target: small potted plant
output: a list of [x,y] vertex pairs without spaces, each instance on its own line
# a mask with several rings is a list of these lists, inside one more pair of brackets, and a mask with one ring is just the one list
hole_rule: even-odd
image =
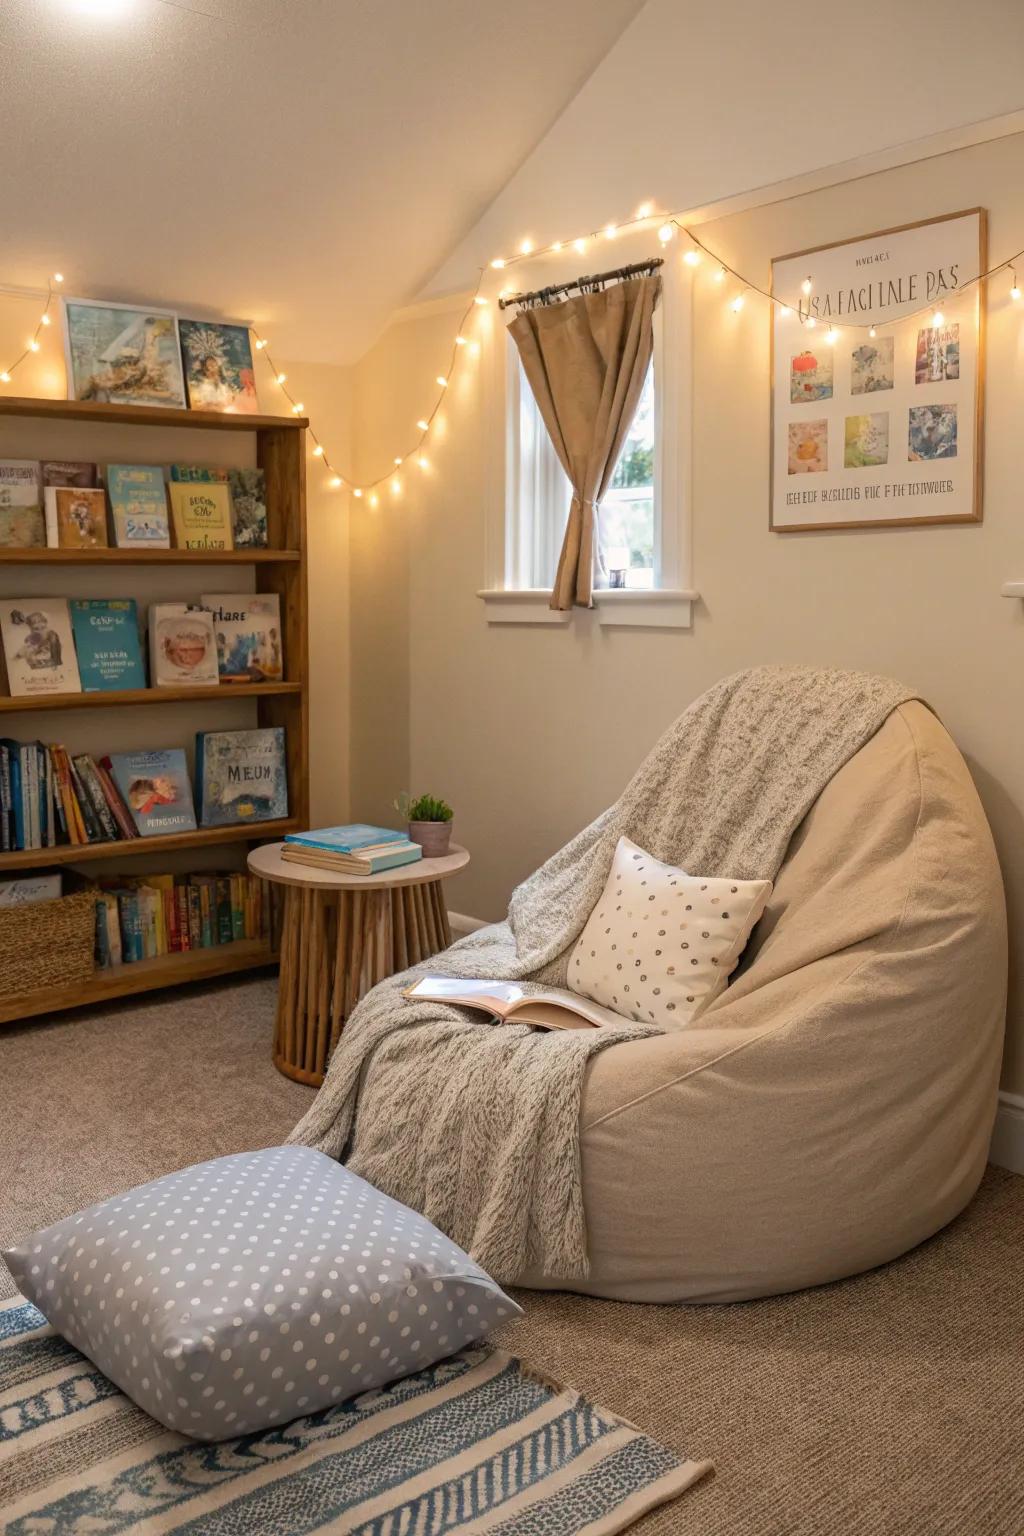
[[425,858],[444,857],[449,851],[453,810],[444,800],[424,794],[413,800],[404,791],[394,803],[397,810],[408,822],[408,834],[411,841],[420,844]]

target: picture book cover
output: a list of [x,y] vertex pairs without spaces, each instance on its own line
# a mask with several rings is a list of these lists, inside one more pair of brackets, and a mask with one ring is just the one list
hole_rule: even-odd
[[882,465],[888,463],[889,447],[889,412],[874,413],[845,417],[844,468],[858,468]]
[[285,753],[285,732],[281,726],[248,730],[196,733],[196,776],[202,825],[212,826],[277,819],[288,816],[288,804]]
[[182,463],[171,463],[169,470],[170,481],[180,483],[227,484],[229,479],[229,471],[226,467],[215,466],[193,465]]
[[960,356],[959,323],[928,327],[918,331],[915,365],[915,383],[937,383],[960,379]]
[[101,488],[85,488],[61,486],[47,486],[44,490],[44,500],[48,546],[52,548],[95,548],[108,546],[105,491]]
[[185,409],[186,401],[176,317],[173,312],[66,298],[62,304],[69,393],[71,399]]
[[155,548],[170,548],[170,534],[166,491],[162,468],[152,465],[111,465],[107,467],[106,476],[116,544],[121,547],[144,546]]
[[212,616],[217,647],[219,674],[222,682],[282,681],[283,675],[283,651],[281,637],[280,602],[277,594],[255,593],[203,594],[200,599],[203,608],[209,610]]
[[234,542],[236,548],[247,547],[266,547],[268,543],[268,527],[265,485],[265,472],[261,469],[232,468],[228,472],[228,481],[231,493]]
[[249,333],[247,327],[184,319],[180,319],[179,330],[190,409],[253,414],[259,411]]
[[82,691],[69,616],[67,598],[33,598],[0,601],[0,626],[11,696],[21,697]]
[[894,337],[888,336],[865,342],[854,349],[851,354],[851,394],[859,394],[893,389],[895,380],[894,367]]
[[908,461],[918,461],[955,458],[957,454],[957,407],[955,403],[913,407],[909,408]]
[[45,547],[45,527],[39,464],[37,460],[0,460],[0,547]]
[[85,461],[44,461],[41,467],[44,486],[58,486],[88,488],[96,487],[99,483],[97,464]]
[[169,487],[176,545],[179,549],[228,550],[233,548],[231,525],[230,491],[226,483],[184,484],[173,481]]
[[135,599],[70,599],[69,608],[82,687],[85,692],[144,689],[146,684]]
[[828,399],[833,396],[834,350],[826,344],[819,349],[809,349],[791,357],[790,376],[790,403]]
[[191,787],[184,751],[180,748],[160,751],[116,753],[104,761],[129,809],[139,833],[143,837],[185,832],[196,829]]
[[788,428],[788,474],[825,472],[828,468],[828,419],[816,419],[809,421],[790,422]]
[[152,686],[211,685],[219,682],[216,642],[211,614],[203,609],[180,604],[150,604],[148,616],[149,628],[150,679]]

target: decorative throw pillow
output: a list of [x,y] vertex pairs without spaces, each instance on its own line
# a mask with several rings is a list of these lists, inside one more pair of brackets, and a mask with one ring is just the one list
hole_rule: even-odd
[[617,844],[606,886],[569,958],[568,987],[634,1020],[670,1029],[690,1024],[724,988],[772,891],[772,882],[695,877],[655,859],[624,836]]
[[202,1440],[222,1439],[294,1419],[414,1372],[460,1349],[521,1310],[466,1254],[421,1216],[381,1193],[322,1153],[300,1146],[284,1146],[216,1159],[161,1178],[91,1207],[25,1239],[3,1254],[22,1292],[66,1338],[157,1421]]

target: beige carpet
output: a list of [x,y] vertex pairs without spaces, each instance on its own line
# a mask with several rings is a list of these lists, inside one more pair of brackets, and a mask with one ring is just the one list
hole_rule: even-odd
[[[1024,1180],[992,1168],[971,1208],[943,1234],[896,1264],[844,1284],[763,1302],[710,1308],[648,1307],[522,1293],[528,1317],[505,1330],[500,1342],[680,1450],[716,1461],[717,1476],[634,1527],[640,1536],[1019,1536],[1024,1527]],[[307,1103],[311,1092],[278,1076],[268,1060],[274,984],[260,980],[195,989],[146,1004],[0,1031],[0,1244],[99,1198],[192,1161],[282,1140]],[[0,1265],[0,1294],[10,1293],[10,1278]]]

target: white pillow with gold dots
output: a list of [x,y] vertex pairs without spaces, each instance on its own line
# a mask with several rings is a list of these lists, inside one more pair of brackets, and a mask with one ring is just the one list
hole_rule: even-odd
[[619,838],[606,886],[569,959],[568,987],[632,1020],[669,1029],[689,1025],[723,991],[771,894],[772,882],[694,876],[656,859],[625,837]]

